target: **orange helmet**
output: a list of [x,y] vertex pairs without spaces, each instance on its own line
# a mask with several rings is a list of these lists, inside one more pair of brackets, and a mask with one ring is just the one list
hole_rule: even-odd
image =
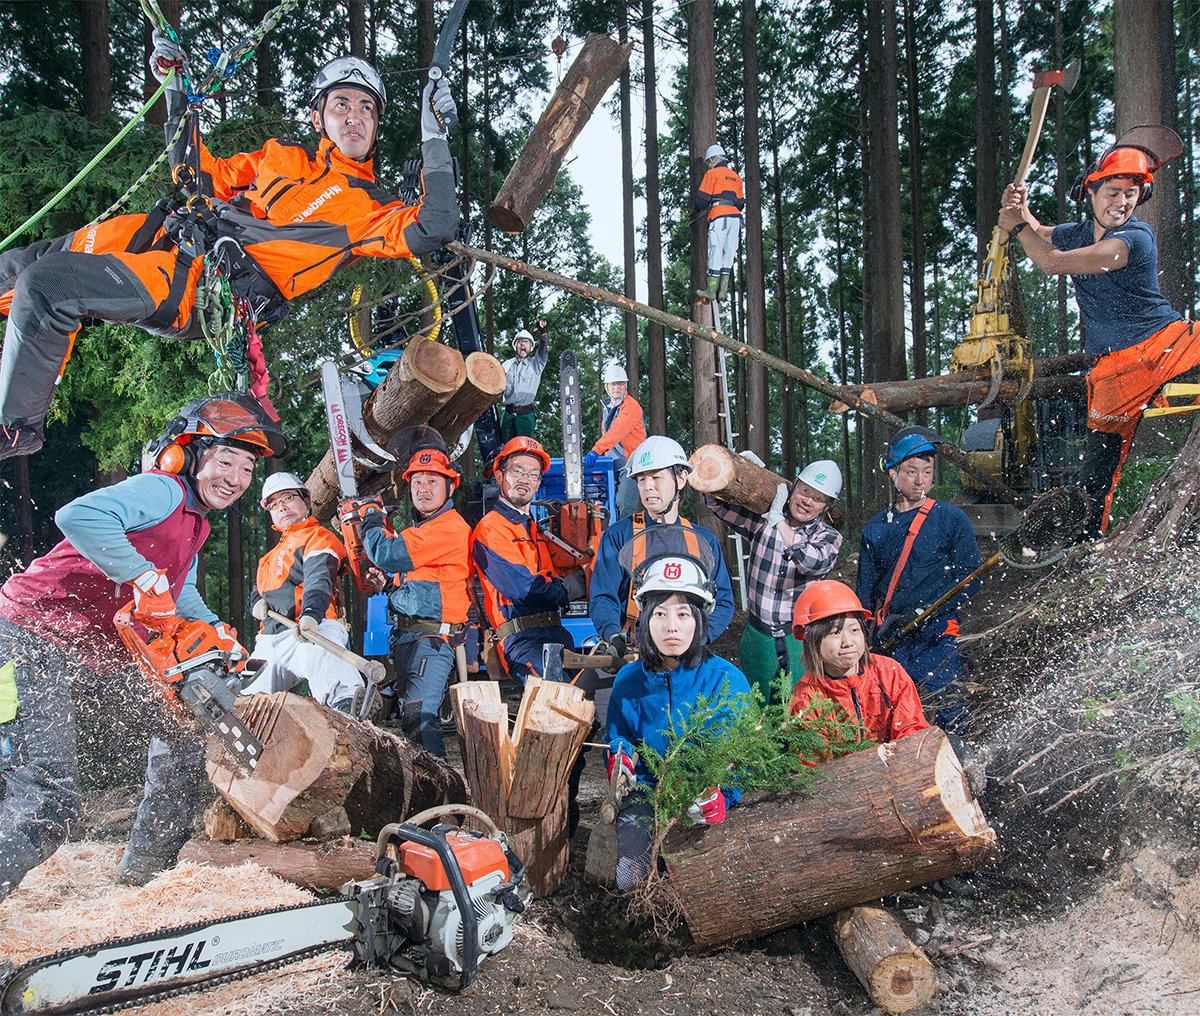
[[518,436],[509,440],[498,452],[493,462],[492,471],[494,475],[498,475],[501,470],[506,459],[515,454],[525,454],[536,458],[540,462],[542,473],[550,468],[550,458],[540,443],[535,439],[525,436]]
[[866,620],[872,619],[872,613],[864,608],[854,591],[844,583],[833,580],[822,580],[811,583],[802,591],[795,604],[793,620],[793,632],[796,638],[802,640],[806,626],[820,620],[844,614],[854,614]]
[[1117,147],[1108,152],[1091,170],[1086,176],[1084,185],[1090,187],[1112,177],[1130,177],[1142,184],[1153,183],[1153,170],[1148,155],[1143,149],[1134,147]]
[[176,474],[189,473],[198,464],[199,454],[209,443],[226,443],[243,448],[260,457],[281,457],[287,454],[288,444],[277,422],[251,394],[228,392],[204,397],[188,403],[169,421],[165,432],[147,443],[143,451],[143,468],[156,468]]
[[432,473],[440,475],[448,479],[451,483],[450,490],[455,490],[459,486],[460,480],[459,473],[455,470],[446,454],[438,449],[423,449],[415,452],[401,477],[406,481],[410,480],[416,473]]

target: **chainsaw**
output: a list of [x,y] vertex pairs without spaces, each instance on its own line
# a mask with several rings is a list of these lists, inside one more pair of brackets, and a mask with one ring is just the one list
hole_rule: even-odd
[[[446,805],[423,812],[408,822],[386,825],[377,837],[377,876],[344,884],[337,898],[233,916],[72,949],[20,965],[0,987],[0,1012],[5,1016],[110,1011],[144,1004],[156,998],[190,993],[248,976],[331,949],[351,948],[356,962],[397,969],[434,985],[456,991],[471,985],[481,960],[511,943],[515,918],[525,910],[531,898],[523,867],[505,837],[482,811],[465,805]],[[486,826],[486,834],[442,824],[425,831],[419,824],[452,813],[468,816]]]
[[148,641],[141,637],[131,615],[135,604],[131,601],[114,615],[114,626],[142,673],[162,696],[174,718],[184,723],[195,722],[207,733],[214,736],[239,770],[248,773],[255,769],[263,749],[262,743],[231,710],[242,685],[237,672],[244,664],[245,658],[228,650],[213,626],[204,621],[177,619]]

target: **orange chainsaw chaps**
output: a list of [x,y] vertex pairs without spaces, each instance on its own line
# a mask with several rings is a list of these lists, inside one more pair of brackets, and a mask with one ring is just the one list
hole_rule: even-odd
[[602,531],[601,527],[602,519],[600,510],[596,506],[584,501],[574,501],[563,504],[559,516],[559,537],[587,557],[583,562],[571,562],[582,567],[590,580],[596,551]]

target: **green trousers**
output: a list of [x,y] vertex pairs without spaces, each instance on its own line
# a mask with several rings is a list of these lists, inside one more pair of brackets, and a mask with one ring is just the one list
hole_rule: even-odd
[[[739,658],[741,667],[752,689],[758,687],[765,701],[770,701],[781,666],[776,646],[776,640],[748,622],[743,631],[739,645]],[[789,673],[788,688],[792,686],[802,673],[802,645],[792,634],[785,638]]]
[[534,437],[535,431],[535,412],[531,410],[523,413],[514,413],[507,410],[503,410],[500,426],[502,443],[518,436]]

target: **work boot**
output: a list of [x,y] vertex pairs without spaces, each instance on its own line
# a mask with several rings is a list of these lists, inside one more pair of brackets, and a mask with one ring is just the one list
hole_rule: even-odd
[[717,290],[720,276],[718,274],[709,272],[706,290],[696,290],[697,296],[704,300],[711,301],[717,299]]
[[13,424],[0,424],[0,461],[15,457],[32,455],[41,449],[43,443],[42,424]]
[[716,290],[716,299],[723,301],[728,297],[731,280],[731,273],[727,271],[722,271],[719,277]]
[[144,886],[163,871],[173,866],[176,861],[138,852],[134,852],[127,848],[117,868],[116,880],[119,884],[129,886]]

